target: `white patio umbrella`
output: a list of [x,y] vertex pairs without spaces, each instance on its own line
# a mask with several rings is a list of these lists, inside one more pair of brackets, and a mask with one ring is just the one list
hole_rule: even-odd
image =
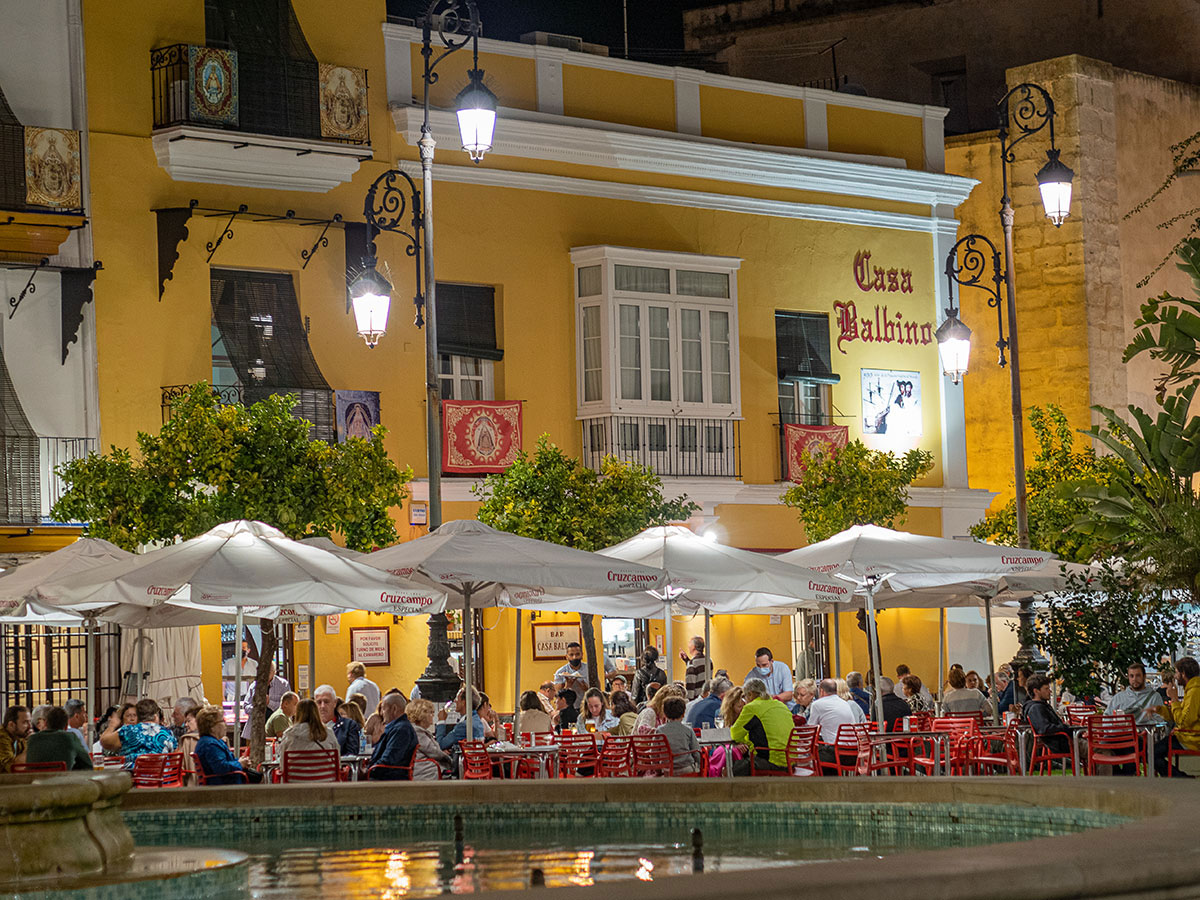
[[[310,614],[359,609],[401,614],[435,612],[445,608],[446,593],[439,588],[415,585],[405,579],[316,547],[289,539],[277,529],[260,522],[240,520],[218,526],[190,540],[38,586],[39,604],[54,608],[97,610],[119,604],[152,607],[189,602],[200,608],[215,607],[235,610],[239,635],[247,607],[252,615],[273,618],[285,609]],[[235,673],[235,693],[242,696],[240,666]]]
[[[534,603],[551,592],[601,594],[628,592],[633,588],[658,589],[666,583],[666,575],[661,569],[615,560],[588,552],[503,532],[473,519],[447,522],[430,534],[374,552],[362,559],[369,565],[451,591],[453,605],[464,610],[465,685],[472,683],[472,659],[470,613],[473,602],[496,603],[503,592]],[[467,716],[467,739],[473,739],[472,716]]]
[[[21,613],[25,601],[36,598],[36,587],[49,580],[86,571],[107,564],[132,558],[135,554],[126,551],[107,541],[95,538],[81,538],[54,552],[4,571],[0,578],[0,618]],[[1,620],[0,624],[12,624]]]
[[[875,594],[885,584],[896,590],[1019,574],[1039,567],[1055,557],[1050,553],[911,534],[871,525],[855,526],[821,542],[781,555],[780,559],[844,579],[854,584],[857,591],[865,594],[872,667],[877,675],[881,673],[875,618]],[[877,690],[875,699],[877,719],[882,721],[882,699]]]

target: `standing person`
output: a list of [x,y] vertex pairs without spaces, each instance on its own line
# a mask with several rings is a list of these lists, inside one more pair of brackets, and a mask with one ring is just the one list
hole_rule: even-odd
[[314,699],[324,725],[334,733],[341,756],[356,756],[360,753],[361,741],[361,728],[356,721],[337,715],[338,698],[332,685],[325,684],[318,687],[314,693]]
[[67,730],[78,738],[81,745],[86,749],[88,745],[83,729],[87,722],[87,712],[84,701],[74,698],[70,698],[65,702],[63,707],[68,717]]
[[759,647],[755,654],[755,667],[747,674],[744,684],[755,678],[762,680],[773,698],[785,703],[793,700],[793,681],[790,669],[785,662],[774,660],[772,652],[768,647]]
[[348,686],[345,697],[350,698],[356,693],[361,693],[366,699],[366,710],[376,710],[381,698],[381,692],[378,685],[366,677],[364,663],[353,661],[347,665],[347,676]]
[[[1200,665],[1194,657],[1186,656],[1176,661],[1173,683],[1167,686],[1168,703],[1164,709],[1165,717],[1174,724],[1174,730],[1170,735],[1156,742],[1154,750],[1155,771],[1161,776],[1167,775],[1168,750],[1172,748],[1179,749],[1200,750]],[[1174,777],[1188,778],[1193,777],[1176,766],[1173,770]],[[1180,685],[1183,689],[1181,696]]]
[[694,636],[689,639],[687,651],[680,651],[680,658],[686,663],[685,678],[685,698],[688,702],[700,698],[702,688],[708,679],[707,671],[708,663],[704,638],[699,636]]
[[693,729],[683,724],[682,720],[686,704],[682,698],[670,697],[664,703],[663,712],[667,721],[658,727],[657,733],[666,737],[671,750],[673,761],[672,775],[689,775],[699,772],[701,757],[700,746]]
[[563,689],[573,691],[575,695],[575,710],[579,709],[582,701],[582,697],[589,688],[589,678],[587,665],[581,661],[583,653],[581,644],[577,642],[569,642],[566,648],[566,656],[567,662],[554,673],[554,684],[559,690],[559,697]]
[[658,666],[659,653],[655,647],[647,647],[643,654],[642,665],[635,673],[630,691],[634,704],[639,705],[648,700],[648,689],[653,683],[661,687],[667,683],[667,676],[664,670]]
[[69,770],[93,770],[93,764],[91,758],[80,741],[67,728],[68,715],[62,707],[51,706],[45,716],[46,727],[42,731],[31,734],[27,741],[26,763],[64,762]]
[[6,711],[3,723],[3,729],[0,733],[0,772],[6,773],[11,772],[13,763],[25,763],[26,742],[32,731],[32,722],[29,710],[25,706],[10,706]]
[[[381,701],[381,711],[385,726],[382,739],[375,748],[368,766],[368,780],[411,780],[411,766],[418,744],[417,734],[405,714],[406,704],[402,694],[387,694]],[[372,772],[374,766],[388,767]]]
[[280,737],[291,726],[300,698],[295,692],[287,691],[281,696],[279,708],[268,718],[265,728],[266,737]]
[[100,743],[105,750],[118,751],[125,759],[125,768],[132,769],[136,758],[141,755],[171,752],[177,749],[177,743],[170,731],[161,725],[161,711],[156,701],[144,697],[136,705],[137,724],[115,727],[111,721],[108,728],[100,737]]

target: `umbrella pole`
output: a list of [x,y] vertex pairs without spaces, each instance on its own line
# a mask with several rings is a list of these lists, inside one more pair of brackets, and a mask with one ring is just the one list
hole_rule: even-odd
[[89,617],[84,621],[85,631],[85,655],[87,671],[86,688],[87,717],[85,723],[85,749],[90,754],[95,739],[93,735],[93,725],[96,707],[95,662],[95,633],[96,619]]
[[939,707],[942,701],[944,689],[945,656],[946,638],[946,613],[944,608],[939,608],[939,639],[938,670],[937,674],[938,684],[938,689],[936,693],[936,697]]
[[711,621],[709,609],[704,608],[704,625],[706,681],[711,682],[712,678],[712,658],[711,633],[710,629]]
[[882,698],[882,692],[878,689],[881,667],[875,611],[874,595],[876,587],[874,583],[869,583],[867,587],[867,605],[868,625],[872,668],[875,674],[874,691],[874,702],[876,714],[876,722],[882,727],[885,721],[883,713]]
[[513,736],[515,742],[520,740],[520,686],[522,654],[521,642],[522,638],[522,610],[517,608],[516,615],[515,662],[514,683],[514,705]]
[[136,654],[138,687],[138,693],[137,695],[139,700],[146,696],[145,683],[145,658],[144,649],[145,647],[143,630],[139,628],[136,634],[137,650]]
[[667,661],[665,668],[668,683],[673,682],[673,670],[674,666],[673,657],[673,647],[671,623],[671,602],[668,596],[664,601],[664,617],[665,649]]
[[235,665],[235,686],[234,709],[235,715],[233,748],[235,757],[240,756],[240,738],[242,729],[240,720],[242,689],[242,644],[244,632],[244,620],[243,607],[239,605],[236,609]]
[[988,661],[988,667],[991,683],[990,698],[992,711],[993,725],[999,725],[998,699],[996,687],[993,641],[991,629],[991,603],[990,598],[985,598],[984,608]]
[[466,741],[474,741],[473,723],[475,707],[473,701],[474,696],[472,659],[473,651],[473,624],[471,616],[471,587],[465,587],[463,593],[464,603],[462,627],[463,631],[464,665],[464,695],[466,699]]
[[315,637],[316,631],[315,622],[316,616],[308,616],[309,633],[308,649],[309,653],[308,678],[308,697],[313,698],[316,683],[315,678],[315,661],[316,657],[315,648]]
[[834,666],[834,670],[831,677],[838,678],[841,672],[840,651],[840,613],[835,609],[830,615],[833,622]]

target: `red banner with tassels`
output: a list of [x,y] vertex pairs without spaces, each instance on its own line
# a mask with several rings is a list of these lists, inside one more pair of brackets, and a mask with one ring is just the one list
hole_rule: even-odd
[[486,474],[503,472],[515,460],[522,447],[522,414],[520,401],[461,401],[445,400],[443,404],[443,472],[462,474]]
[[787,466],[786,479],[794,481],[798,480],[804,469],[802,457],[805,452],[814,457],[846,446],[848,441],[848,427],[836,425],[820,426],[789,424],[783,424]]

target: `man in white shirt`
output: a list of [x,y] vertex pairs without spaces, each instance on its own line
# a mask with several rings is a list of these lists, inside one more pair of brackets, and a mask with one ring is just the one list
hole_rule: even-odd
[[1128,687],[1113,695],[1107,704],[1106,715],[1126,714],[1133,715],[1138,725],[1160,725],[1165,721],[1157,714],[1156,709],[1164,704],[1156,689],[1147,686],[1145,666],[1141,663],[1136,662],[1129,665],[1127,669]]
[[367,701],[367,708],[366,712],[368,716],[374,713],[380,701],[381,693],[379,686],[365,677],[365,666],[361,662],[353,661],[347,665],[347,679],[349,684],[344,698],[348,699],[355,693],[361,693]]
[[820,745],[818,750],[821,761],[834,763],[834,744],[836,744],[838,729],[840,725],[851,725],[855,723],[855,717],[850,703],[837,696],[837,683],[831,679],[823,679],[818,686],[819,697],[810,704],[807,720],[807,725],[816,725],[820,727]]
[[791,671],[787,664],[773,659],[773,655],[770,649],[766,647],[760,647],[756,652],[755,657],[756,667],[747,674],[745,681],[755,678],[761,679],[766,685],[769,693],[773,698],[786,704],[791,702],[793,698],[793,683]]

